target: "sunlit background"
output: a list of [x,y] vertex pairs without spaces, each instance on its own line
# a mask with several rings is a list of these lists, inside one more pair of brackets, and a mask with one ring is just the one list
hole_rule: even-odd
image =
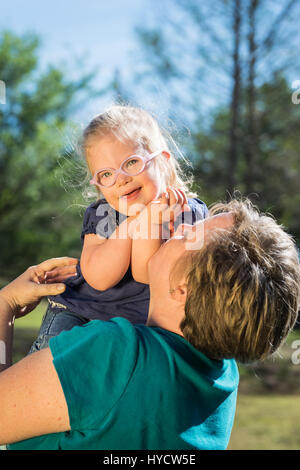
[[[300,151],[300,85],[299,26],[300,0],[213,0],[206,2],[191,0],[166,0],[159,2],[149,0],[69,1],[11,0],[0,5],[0,131],[0,282],[4,284],[30,265],[53,256],[79,256],[82,215],[89,202],[84,161],[77,151],[76,141],[81,131],[91,118],[113,102],[124,102],[143,107],[154,114],[164,128],[171,133],[191,165],[188,169],[194,176],[193,190],[208,204],[229,198],[236,190],[242,197],[247,196],[262,210],[273,214],[300,243],[300,193],[299,189]],[[300,335],[295,329],[279,356],[261,365],[241,369],[241,385],[236,420],[230,444],[230,449],[296,449],[300,447],[300,364],[292,360],[294,342]],[[16,324],[15,361],[26,354],[40,324],[44,305]]]
[[[93,85],[98,92],[109,85],[116,70],[128,75],[128,67],[130,54],[135,48],[135,42],[134,28],[145,21],[145,17],[152,12],[151,3],[146,0],[134,0],[130,1],[114,0],[107,2],[92,0],[88,2],[81,0],[75,2],[68,0],[62,1],[41,2],[37,0],[29,0],[26,4],[21,0],[14,0],[10,2],[5,2],[1,8],[0,26],[2,30],[7,30],[19,35],[29,32],[37,34],[41,42],[41,46],[37,52],[39,63],[37,68],[41,71],[51,65],[56,65],[67,73],[68,78],[78,78],[84,73],[94,72]],[[97,99],[86,101],[81,109],[77,110],[71,118],[87,121],[91,114],[95,114],[107,100]]]

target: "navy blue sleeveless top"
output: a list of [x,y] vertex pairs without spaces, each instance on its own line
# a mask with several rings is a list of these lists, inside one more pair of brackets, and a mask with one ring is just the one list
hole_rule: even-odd
[[[134,323],[140,323],[145,324],[147,319],[150,296],[149,285],[137,282],[133,279],[130,265],[122,280],[114,286],[104,291],[97,290],[90,286],[85,280],[81,272],[80,263],[77,264],[77,276],[71,277],[64,281],[66,285],[66,289],[61,295],[51,296],[48,298],[50,305],[66,309],[89,320],[97,319],[106,321],[114,317],[123,317]],[[81,238],[82,243],[86,234],[98,234],[103,237],[108,238],[122,221],[126,219],[125,215],[119,213],[109,206],[105,199],[100,199],[89,206],[86,211],[84,217]],[[196,198],[187,200],[192,211],[186,212],[178,217],[174,224],[175,230],[180,223],[192,224],[208,216],[208,210],[205,204],[200,200]]]

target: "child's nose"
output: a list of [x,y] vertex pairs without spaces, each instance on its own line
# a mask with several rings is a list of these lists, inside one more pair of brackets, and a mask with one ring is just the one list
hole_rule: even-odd
[[131,176],[126,174],[121,173],[117,175],[116,183],[114,183],[118,186],[120,186],[127,183],[127,182],[131,181],[132,177]]

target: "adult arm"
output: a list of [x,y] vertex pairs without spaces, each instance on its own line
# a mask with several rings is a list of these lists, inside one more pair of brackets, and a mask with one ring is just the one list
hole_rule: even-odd
[[0,415],[0,444],[7,444],[19,441],[40,435],[70,430],[69,415],[65,397],[59,379],[52,361],[53,361],[51,350],[47,348],[26,357],[0,374],[0,392],[1,396]]
[[24,314],[26,307],[36,305],[43,296],[56,294],[65,290],[65,285],[60,283],[43,284],[40,279],[45,279],[45,275],[55,269],[57,270],[76,265],[77,261],[69,258],[56,258],[32,267],[0,291],[0,339],[3,353],[1,357],[0,390],[1,401],[0,408],[0,444],[6,444],[32,437],[49,433],[66,431],[70,429],[68,410],[62,387],[53,364],[50,348],[29,355],[11,367],[11,357],[14,319]]

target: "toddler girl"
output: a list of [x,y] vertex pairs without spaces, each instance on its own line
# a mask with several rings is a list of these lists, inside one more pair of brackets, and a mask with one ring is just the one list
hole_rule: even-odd
[[[193,224],[207,215],[207,206],[189,191],[180,171],[178,163],[170,151],[166,140],[155,119],[147,112],[138,108],[127,106],[113,106],[93,119],[83,133],[82,146],[89,171],[93,177],[91,181],[98,189],[99,199],[88,207],[84,216],[81,238],[83,246],[80,262],[77,266],[77,275],[69,278],[65,281],[66,289],[63,294],[48,298],[49,304],[37,339],[30,350],[32,352],[47,346],[50,338],[63,331],[95,319],[106,320],[119,316],[124,317],[133,323],[146,323],[149,303],[149,287],[147,283],[147,263],[152,254],[158,249],[164,237],[161,207],[170,208],[175,202],[180,209],[180,217],[170,219],[172,232],[182,222]],[[134,237],[134,231],[141,220],[147,220],[143,227],[146,236]],[[153,225],[158,229],[158,236],[151,236]],[[160,218],[155,221],[151,214],[159,214]],[[146,213],[150,215],[149,219],[139,216]]]

